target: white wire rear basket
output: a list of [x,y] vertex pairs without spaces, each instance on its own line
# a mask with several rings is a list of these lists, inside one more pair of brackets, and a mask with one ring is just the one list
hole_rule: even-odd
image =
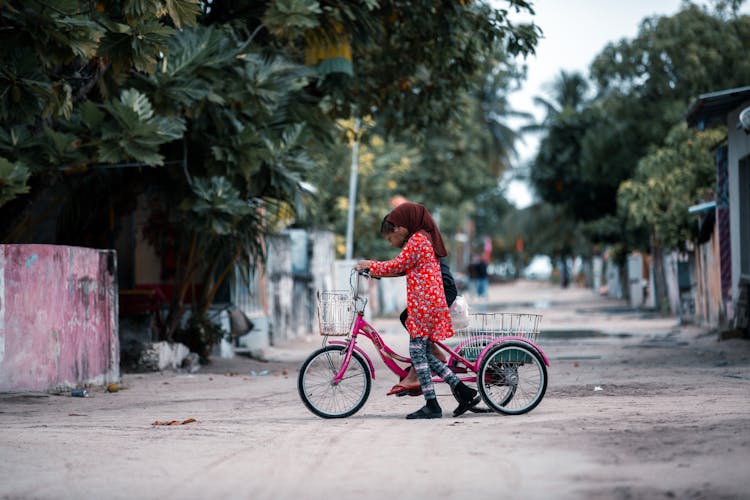
[[536,314],[503,312],[495,313],[470,313],[469,318],[469,324],[466,328],[455,330],[454,342],[458,341],[459,353],[468,360],[475,360],[486,346],[498,337],[518,336],[535,342],[538,337],[542,315]]
[[345,336],[350,334],[356,312],[353,296],[351,292],[343,291],[319,291],[317,295],[318,308],[317,306],[320,335],[327,336]]

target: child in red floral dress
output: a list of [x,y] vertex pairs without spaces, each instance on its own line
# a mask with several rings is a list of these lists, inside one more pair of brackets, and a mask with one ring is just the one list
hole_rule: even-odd
[[[448,254],[438,227],[430,213],[423,205],[406,201],[400,201],[389,214],[384,217],[381,227],[381,233],[392,233],[398,225],[404,227],[409,231],[404,241],[398,241],[393,246],[401,248],[411,234],[422,231],[429,237],[436,255],[440,263],[445,295],[449,308],[458,295],[455,283],[449,267],[445,261]],[[406,368],[406,375],[399,379],[398,383],[391,388],[387,395],[406,396],[418,396],[422,395],[421,389],[416,372],[411,365]],[[442,360],[446,361],[443,353],[433,342],[431,351]],[[401,323],[408,332],[407,326],[408,310],[404,309],[400,316]]]
[[454,411],[454,416],[460,415],[479,402],[477,391],[464,384],[432,351],[432,341],[442,341],[454,335],[448,306],[446,301],[440,265],[430,238],[426,232],[419,231],[410,235],[408,229],[402,226],[395,226],[386,220],[381,227],[381,233],[395,247],[402,247],[400,254],[392,260],[383,262],[363,260],[356,265],[357,270],[369,269],[373,276],[398,276],[406,274],[407,282],[407,326],[410,336],[409,353],[427,404],[421,409],[408,415],[406,419],[430,419],[442,417],[442,411],[437,401],[432,380],[432,370],[449,384],[460,405]]

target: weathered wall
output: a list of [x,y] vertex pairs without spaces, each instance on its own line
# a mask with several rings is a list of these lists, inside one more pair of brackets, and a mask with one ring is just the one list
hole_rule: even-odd
[[268,314],[270,345],[276,345],[291,340],[313,334],[317,332],[316,306],[316,290],[329,289],[333,280],[334,238],[331,233],[323,231],[308,232],[301,230],[287,230],[266,238],[267,250],[266,273],[268,280]]
[[695,250],[695,263],[693,271],[696,279],[696,319],[699,324],[719,327],[724,319],[725,312],[723,306],[721,283],[720,256],[719,247],[718,229],[715,225],[712,239],[704,244],[698,246]]
[[76,247],[46,245],[0,245],[0,391],[39,391],[87,385],[99,385],[119,380],[119,356],[116,263],[115,252]]
[[307,308],[307,326],[305,328],[305,333],[319,335],[319,326],[317,316],[317,291],[322,290],[330,290],[333,286],[334,281],[335,243],[335,236],[332,232],[326,231],[315,231],[311,233],[311,242],[310,269],[312,281],[308,286],[309,302]]
[[267,252],[266,273],[268,278],[269,328],[270,345],[277,345],[282,342],[295,338],[295,332],[290,331],[294,304],[294,282],[292,274],[292,258],[290,238],[288,234],[277,234],[266,237]]

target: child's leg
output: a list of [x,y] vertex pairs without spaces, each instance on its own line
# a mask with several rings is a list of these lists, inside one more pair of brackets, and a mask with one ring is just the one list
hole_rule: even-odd
[[446,364],[439,360],[432,352],[432,342],[428,340],[426,350],[429,367],[445,381],[450,385],[453,395],[460,404],[454,411],[453,416],[459,416],[480,402],[481,398],[477,395],[477,391],[463,383],[459,379]]
[[430,369],[433,371],[447,383],[448,383],[451,388],[455,388],[460,381],[460,380],[450,368],[435,355],[433,351],[433,344],[431,340],[427,339],[426,344],[427,361]]
[[434,390],[430,368],[427,359],[428,343],[426,338],[417,337],[410,339],[409,348],[412,364],[416,373],[424,396],[426,401],[426,405],[418,410],[405,416],[408,419],[433,419],[442,417],[442,411],[438,403]]
[[428,341],[430,340],[425,337],[411,337],[409,344],[409,351],[412,363],[416,372],[423,395],[427,400],[436,398],[430,367],[428,360],[429,352]]

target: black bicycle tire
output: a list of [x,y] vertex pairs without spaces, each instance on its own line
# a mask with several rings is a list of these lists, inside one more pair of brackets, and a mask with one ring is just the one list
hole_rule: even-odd
[[[537,407],[545,395],[548,382],[548,375],[545,362],[537,350],[521,342],[503,342],[492,348],[483,358],[480,364],[477,376],[477,385],[481,396],[484,402],[491,408],[497,412],[508,415],[518,415],[527,413]],[[496,404],[487,392],[483,380],[485,376],[485,370],[496,352],[509,347],[513,347],[521,350],[533,357],[540,368],[542,379],[541,386],[536,397],[530,404],[518,409],[510,409],[505,406],[514,398],[515,390],[512,395],[504,400],[502,404]]]
[[363,393],[361,397],[353,406],[342,413],[333,413],[327,412],[319,408],[310,400],[305,391],[305,375],[310,364],[320,355],[326,352],[335,351],[342,351],[346,350],[346,346],[338,345],[329,345],[321,348],[310,354],[302,364],[298,377],[298,392],[305,406],[314,414],[322,418],[332,419],[333,418],[345,418],[354,414],[362,408],[369,397],[371,386],[371,377],[369,366],[359,353],[353,351],[350,363],[355,362],[359,364],[365,379],[365,385]]

